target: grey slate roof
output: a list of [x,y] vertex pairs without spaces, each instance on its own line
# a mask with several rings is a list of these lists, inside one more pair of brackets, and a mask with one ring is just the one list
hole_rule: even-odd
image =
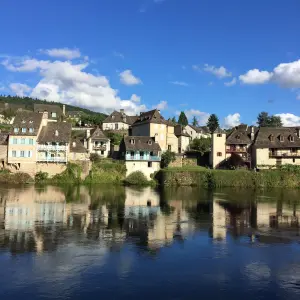
[[20,111],[25,110],[25,106],[24,104],[8,103],[4,102],[0,102],[0,112],[3,112],[5,110]]
[[136,116],[129,116],[127,115],[123,112],[114,111],[102,122],[105,123],[113,123],[118,122],[125,123],[129,125],[131,125],[136,121],[138,117]]
[[189,125],[190,127],[194,129],[197,133],[204,134],[208,134],[210,133],[208,127],[206,126],[197,126]]
[[[42,113],[44,112],[48,112],[48,118],[50,119],[59,119],[63,114],[62,109],[59,105],[47,104],[34,104],[34,112]],[[56,117],[54,118],[52,118],[51,113],[56,113]]]
[[109,140],[109,138],[105,136],[105,135],[102,130],[98,127],[94,128],[96,129],[91,130],[91,139],[94,140],[107,140],[105,141]]
[[190,137],[191,136],[187,133],[183,131],[186,131],[184,130],[184,126],[180,125],[176,125],[174,131],[174,132],[177,137],[182,136]]
[[174,124],[172,122],[165,120],[158,110],[157,109],[141,113],[140,115],[132,126],[137,126],[141,124],[153,123],[158,124],[165,124],[170,126],[174,126]]
[[[159,144],[155,142],[154,138],[145,136],[128,136],[124,137],[119,148],[125,151],[151,151],[156,152],[161,151]],[[134,140],[134,143],[130,142]]]
[[88,151],[84,146],[82,142],[81,143],[80,139],[74,139],[71,141],[70,148],[70,152],[81,153],[88,153]]
[[[40,127],[42,120],[42,114],[33,112],[25,111],[20,111],[22,112],[18,112],[14,120],[10,133],[12,135],[13,135],[36,136]],[[18,133],[14,133],[14,128],[19,128],[19,132]],[[26,128],[26,133],[22,133],[22,128]],[[31,134],[29,131],[29,128],[33,128],[34,130]]]
[[[300,147],[300,138],[296,135],[295,130],[296,129],[285,127],[279,128],[265,127],[261,127],[259,130],[254,144],[256,148],[287,148]],[[281,136],[283,137],[283,141],[281,143],[280,139],[280,135]],[[294,142],[290,141],[292,136],[294,138]],[[273,141],[272,142],[271,136],[273,137]]]
[[[43,126],[40,134],[38,138],[38,142],[40,143],[53,142],[60,142],[69,143],[71,138],[72,125],[70,123],[66,122],[48,122],[47,126]],[[58,133],[56,136],[56,132]]]
[[[253,126],[248,126],[244,124],[242,124],[240,125],[233,128],[233,129],[227,137],[226,142],[227,145],[238,144],[250,144],[253,142],[258,131],[258,128]],[[251,135],[252,129],[253,130],[253,135],[254,133],[253,140],[251,140]]]

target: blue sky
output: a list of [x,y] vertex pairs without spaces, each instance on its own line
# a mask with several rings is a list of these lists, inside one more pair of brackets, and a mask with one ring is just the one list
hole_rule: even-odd
[[83,106],[108,113],[114,109],[125,108],[128,113],[135,114],[154,107],[160,108],[165,117],[172,117],[183,109],[190,119],[195,114],[202,125],[206,122],[208,114],[214,113],[218,115],[223,126],[236,125],[240,122],[252,124],[260,111],[281,115],[285,125],[300,125],[300,63],[299,59],[300,1],[260,0],[245,1],[231,0],[93,0],[77,1],[3,0],[1,4],[0,17],[1,38],[0,55],[0,89],[2,94],[26,95]]

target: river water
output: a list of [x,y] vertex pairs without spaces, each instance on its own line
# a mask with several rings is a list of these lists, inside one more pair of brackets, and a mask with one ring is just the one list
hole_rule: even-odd
[[91,187],[73,186],[61,188],[52,186],[42,187],[16,187],[0,186],[0,299],[138,299],[300,299],[300,246],[299,242],[300,190],[274,190],[267,192],[258,192],[228,189],[212,191],[195,188],[178,188],[157,190],[150,188],[139,189],[101,185]]

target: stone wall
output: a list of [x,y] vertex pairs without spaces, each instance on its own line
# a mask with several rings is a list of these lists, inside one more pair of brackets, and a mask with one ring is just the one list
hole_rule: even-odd
[[181,155],[177,155],[175,161],[170,163],[169,167],[175,167],[192,166],[197,166],[197,158],[187,158]]

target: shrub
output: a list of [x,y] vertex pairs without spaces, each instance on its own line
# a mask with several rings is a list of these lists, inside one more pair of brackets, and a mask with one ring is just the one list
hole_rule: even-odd
[[48,175],[50,175],[46,172],[39,171],[41,172],[36,173],[35,178],[35,182],[42,182],[47,180],[48,179]]
[[52,181],[55,183],[80,183],[81,181],[81,176],[82,168],[81,166],[74,163],[68,163],[66,170],[60,174],[55,175],[51,180]]
[[136,171],[136,172],[131,173],[124,181],[125,184],[129,185],[133,185],[142,186],[149,185],[150,183],[147,179],[145,175],[140,171]]
[[170,163],[175,161],[176,157],[175,153],[168,150],[169,151],[164,152],[161,157],[161,167],[164,168],[168,167]]
[[100,156],[96,153],[91,153],[90,156],[90,160],[93,162],[99,162],[101,160]]

